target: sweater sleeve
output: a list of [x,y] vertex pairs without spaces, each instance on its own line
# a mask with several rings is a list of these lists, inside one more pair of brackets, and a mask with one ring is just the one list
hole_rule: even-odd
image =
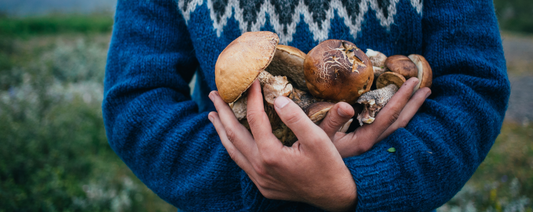
[[176,10],[177,6],[174,1],[143,0],[133,1],[119,0],[115,16],[115,22],[106,69],[104,99],[102,106],[107,136],[111,147],[129,167],[137,177],[164,200],[185,211],[237,211],[246,210],[242,197],[244,193],[241,184],[244,172],[233,162],[222,145],[214,128],[207,118],[207,112],[199,113],[197,104],[191,100],[189,83],[198,65],[186,26],[182,16]]
[[[510,93],[510,85],[507,77],[504,57],[496,18],[491,0],[475,1],[425,0],[423,14],[424,39],[422,52],[433,68],[433,77],[432,94],[425,102],[417,114],[405,128],[400,129],[378,144],[370,151],[360,156],[344,159],[351,172],[357,185],[358,201],[357,211],[429,211],[438,207],[450,200],[469,179],[486,156],[500,131]],[[397,151],[386,151],[393,146]]]

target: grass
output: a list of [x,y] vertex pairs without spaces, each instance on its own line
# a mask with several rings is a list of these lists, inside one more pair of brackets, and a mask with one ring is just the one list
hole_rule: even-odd
[[500,25],[502,29],[511,31],[529,33],[533,33],[533,18],[531,18],[531,14],[533,10],[533,2],[529,0],[494,0],[494,4],[496,12]]
[[54,14],[45,16],[27,17],[19,18],[21,17],[8,17],[6,16],[0,17],[0,36],[19,37],[25,37],[38,35],[68,33],[103,33],[108,32],[112,29],[113,21],[112,14],[106,13],[96,13],[92,14]]
[[105,133],[100,105],[102,100],[103,88],[102,84],[109,37],[109,33],[88,35],[74,34],[35,36],[23,39],[11,38],[1,41],[0,55],[7,57],[0,64],[0,132],[0,139],[3,143],[0,152],[0,211],[177,211],[174,207],[163,201],[140,182],[108,145]]

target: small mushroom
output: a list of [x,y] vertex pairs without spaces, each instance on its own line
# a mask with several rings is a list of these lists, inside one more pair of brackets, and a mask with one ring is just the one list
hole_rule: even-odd
[[431,87],[432,83],[432,70],[429,64],[426,59],[422,56],[417,54],[412,54],[407,57],[416,65],[418,71],[417,74],[417,78],[419,79],[419,83],[417,85],[414,90],[414,92],[420,88],[427,87]]
[[382,74],[386,71],[385,64],[387,57],[386,55],[378,51],[375,51],[371,49],[367,49],[366,55],[367,55],[373,65],[374,79],[376,79]]
[[306,82],[310,93],[316,97],[337,102],[344,101],[350,104],[354,104],[358,97],[364,93],[369,91],[373,82],[374,76],[371,62],[365,54],[351,42],[340,40],[327,40],[322,42],[311,50],[307,55],[304,62],[304,70]]
[[413,62],[411,59],[406,56],[402,55],[395,55],[388,57],[386,61],[385,60],[385,65],[388,71],[394,72],[399,74],[403,76],[407,79],[411,78],[412,77],[417,77],[418,73],[418,71],[417,67]]
[[329,111],[335,104],[330,102],[318,102],[311,104],[305,111],[307,115],[314,123],[319,124],[325,117]]
[[386,72],[379,76],[377,80],[376,85],[378,89],[370,91],[364,94],[358,99],[357,103],[362,104],[363,108],[362,112],[358,114],[357,119],[362,127],[363,123],[370,124],[375,120],[375,116],[388,102],[406,80],[403,76],[397,73],[391,72]]

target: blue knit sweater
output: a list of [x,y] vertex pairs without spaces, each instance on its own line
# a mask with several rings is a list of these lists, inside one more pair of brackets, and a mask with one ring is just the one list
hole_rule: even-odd
[[[491,0],[463,1],[453,0],[334,0],[329,2],[314,0],[258,0],[248,1],[228,0],[119,0],[118,4],[106,71],[103,110],[108,139],[112,148],[141,180],[164,200],[186,211],[309,211],[320,210],[307,204],[265,199],[248,177],[229,157],[207,115],[214,107],[207,97],[208,91],[216,89],[214,78],[214,66],[219,53],[233,40],[246,31],[266,30],[276,32],[280,37],[280,43],[293,46],[307,52],[321,41],[331,38],[349,40],[365,51],[368,47],[388,55],[417,53],[425,56],[433,68],[434,78],[431,95],[408,125],[398,130],[363,155],[344,159],[357,185],[357,211],[427,211],[438,207],[448,201],[468,180],[485,157],[499,133],[507,105],[510,90],[499,32]],[[191,98],[189,84],[195,71],[198,75],[194,93]],[[391,147],[397,148],[394,154],[386,150]]]

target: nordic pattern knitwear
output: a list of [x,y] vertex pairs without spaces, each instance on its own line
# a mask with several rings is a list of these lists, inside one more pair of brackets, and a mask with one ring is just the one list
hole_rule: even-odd
[[[260,0],[248,1],[226,0],[119,0],[106,69],[103,111],[107,135],[112,148],[141,180],[164,200],[186,211],[321,211],[307,204],[265,199],[246,175],[229,157],[207,115],[214,107],[207,98],[208,91],[216,89],[214,78],[214,67],[218,54],[233,40],[246,31],[268,30],[279,34],[282,42],[307,52],[325,38],[350,40],[363,50],[369,48],[380,51],[388,55],[417,53],[425,56],[432,66],[434,74],[432,94],[407,126],[398,130],[363,155],[344,159],[357,185],[357,211],[426,211],[434,209],[448,201],[467,181],[485,157],[499,133],[507,105],[510,90],[499,32],[491,0],[469,1],[435,0],[355,0],[348,1],[288,0]],[[188,85],[195,71],[198,77],[193,96]],[[393,154],[386,150],[394,146],[397,151]]]

